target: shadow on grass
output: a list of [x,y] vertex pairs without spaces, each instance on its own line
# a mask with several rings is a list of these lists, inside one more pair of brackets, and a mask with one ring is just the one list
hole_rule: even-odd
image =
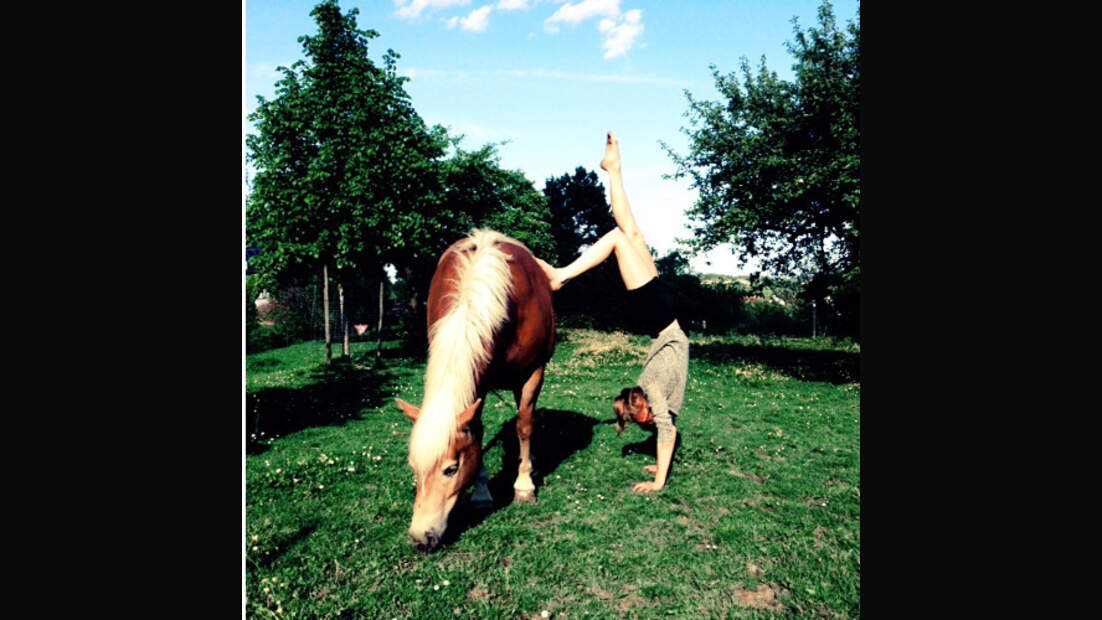
[[320,366],[311,372],[309,385],[297,388],[266,388],[246,394],[247,404],[246,450],[249,455],[261,454],[269,449],[266,441],[309,427],[343,424],[348,420],[358,418],[362,409],[381,406],[392,391],[393,373],[384,365],[372,368],[355,360],[338,359],[328,366]]
[[294,530],[293,532],[280,537],[275,541],[272,549],[257,560],[250,560],[253,565],[257,568],[261,568],[270,566],[278,559],[286,553],[289,549],[314,532],[317,528],[317,522],[311,521]]
[[[534,470],[531,476],[536,488],[537,502],[546,477],[552,474],[562,462],[572,455],[588,447],[593,439],[593,427],[604,422],[574,411],[539,409],[537,413],[531,443]],[[476,527],[490,516],[513,503],[514,493],[513,485],[519,469],[519,444],[516,433],[516,416],[503,424],[493,438],[484,445],[484,454],[500,443],[503,450],[501,464],[497,472],[493,472],[493,464],[487,463],[487,472],[491,477],[488,486],[493,499],[492,507],[483,510],[475,509],[471,504],[469,495],[457,503],[449,520],[449,526],[445,535],[444,546],[449,545],[469,530]]]
[[691,345],[690,355],[691,359],[702,359],[714,365],[747,363],[759,364],[801,381],[813,381],[826,382],[836,385],[860,381],[859,370],[860,354],[841,351],[797,349],[779,346],[755,345],[717,342]]
[[[648,427],[642,427],[650,434],[647,438],[641,441],[624,445],[621,450],[621,457],[625,458],[633,454],[638,454],[650,457],[657,462],[657,430],[652,424]],[[681,460],[683,453],[681,449],[682,439],[682,433],[678,432],[675,438],[674,450],[668,468],[667,475],[667,479],[672,478],[676,467]],[[625,429],[625,433],[631,432],[631,429]]]

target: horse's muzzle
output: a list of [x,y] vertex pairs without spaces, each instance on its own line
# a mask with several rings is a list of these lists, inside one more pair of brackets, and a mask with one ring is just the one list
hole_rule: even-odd
[[422,534],[416,534],[411,531],[410,537],[411,542],[418,551],[425,552],[430,552],[436,549],[440,543],[441,537],[430,532],[426,532]]

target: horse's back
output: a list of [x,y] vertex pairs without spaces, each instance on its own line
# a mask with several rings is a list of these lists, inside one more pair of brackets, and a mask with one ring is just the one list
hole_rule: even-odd
[[441,257],[432,281],[427,302],[429,328],[448,312],[455,300],[457,281],[460,275],[460,254],[477,250],[476,240],[491,241],[505,256],[511,279],[509,298],[508,319],[498,332],[491,364],[492,382],[504,386],[529,375],[537,368],[546,364],[553,354],[555,341],[554,314],[549,280],[531,252],[520,242],[500,234],[468,236],[451,245]]

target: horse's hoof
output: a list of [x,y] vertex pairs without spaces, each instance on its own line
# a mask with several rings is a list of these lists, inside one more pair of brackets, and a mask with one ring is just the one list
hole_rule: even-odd
[[513,502],[520,502],[532,504],[537,502],[534,490],[521,490],[515,489],[514,498]]
[[477,512],[485,512],[491,510],[493,506],[493,502],[490,500],[484,500],[480,501],[472,501],[470,505],[472,509]]

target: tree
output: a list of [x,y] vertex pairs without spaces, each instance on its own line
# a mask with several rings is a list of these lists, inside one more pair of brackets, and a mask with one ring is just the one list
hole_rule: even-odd
[[521,171],[502,169],[496,145],[487,144],[473,151],[465,151],[459,146],[462,136],[452,140],[456,155],[441,164],[441,183],[444,193],[440,207],[452,222],[440,231],[442,243],[450,244],[474,228],[489,228],[510,236],[523,243],[538,256],[550,256],[555,249],[549,222],[551,216],[545,199]]
[[[298,38],[310,63],[298,61],[290,68],[279,68],[284,77],[277,83],[276,98],[270,102],[259,96],[259,108],[249,117],[259,133],[246,139],[257,172],[246,212],[249,242],[264,249],[256,268],[265,283],[282,280],[307,270],[322,271],[328,301],[328,278],[331,270],[340,285],[342,301],[345,281],[353,271],[381,272],[385,257],[396,248],[428,235],[423,222],[431,217],[433,196],[438,193],[435,159],[443,156],[445,143],[443,128],[428,129],[415,111],[396,68],[398,54],[388,49],[379,68],[368,57],[368,41],[378,36],[377,31],[357,29],[355,8],[342,15],[336,0],[327,0],[310,11],[318,26],[318,34]],[[328,303],[326,307],[326,352],[329,360]]]
[[660,275],[666,277],[672,277],[690,274],[692,270],[688,259],[679,250],[674,249],[662,257],[655,260],[656,267]]
[[[735,74],[724,75],[711,65],[716,86],[726,102],[699,101],[686,91],[691,129],[682,129],[690,138],[689,154],[682,156],[662,144],[677,166],[673,178],[691,177],[700,197],[687,213],[694,224],[694,234],[688,245],[697,251],[708,250],[727,242],[740,249],[741,262],[757,256],[764,268],[780,275],[810,275],[807,296],[823,308],[826,296],[854,298],[859,292],[860,264],[860,156],[859,145],[860,51],[859,25],[851,21],[843,31],[837,27],[830,2],[824,1],[818,12],[819,27],[803,32],[794,18],[795,42],[786,45],[795,58],[795,83],[784,82],[766,68],[764,56],[756,77],[743,57],[741,83]],[[850,303],[853,314],[847,319],[854,327],[856,304]]]
[[487,144],[470,152],[461,147],[463,135],[449,138],[454,154],[438,163],[438,192],[431,196],[432,212],[417,219],[425,233],[409,235],[414,241],[397,248],[388,255],[389,261],[397,267],[402,280],[399,288],[407,301],[410,331],[406,345],[413,350],[422,350],[426,343],[424,329],[425,311],[424,302],[439,256],[453,243],[462,238],[474,228],[489,228],[510,236],[523,243],[538,256],[548,256],[553,252],[554,244],[551,235],[546,200],[520,171],[506,170],[501,167],[496,144]]
[[572,176],[568,174],[547,179],[543,190],[551,216],[550,223],[555,245],[555,254],[546,260],[557,265],[566,265],[577,257],[582,247],[596,242],[602,235],[616,226],[605,197],[605,189],[599,181],[596,173],[579,166]]

